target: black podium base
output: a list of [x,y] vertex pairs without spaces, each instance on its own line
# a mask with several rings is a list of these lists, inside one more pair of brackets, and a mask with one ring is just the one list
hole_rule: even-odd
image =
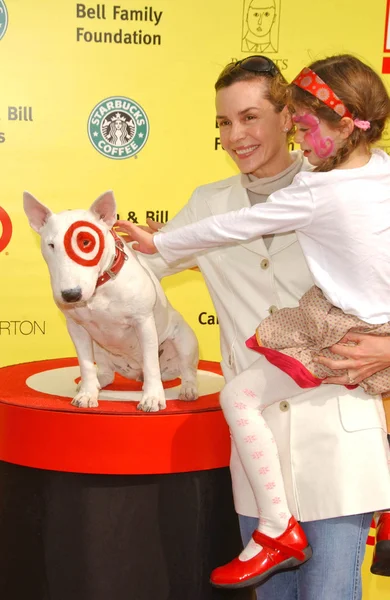
[[233,508],[230,476],[228,468],[177,474],[136,476],[88,475],[39,470],[0,462],[0,599],[8,600],[251,600],[252,594],[249,590],[229,591],[216,590],[208,583],[209,571],[235,557],[241,548],[237,518]]

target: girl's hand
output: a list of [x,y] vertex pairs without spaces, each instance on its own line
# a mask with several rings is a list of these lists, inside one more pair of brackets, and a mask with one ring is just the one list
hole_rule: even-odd
[[[121,233],[121,237],[127,244],[136,240],[131,234],[132,229],[131,228],[133,225],[126,220],[120,220],[115,223],[114,227],[115,231]],[[147,218],[147,225],[143,226],[139,225],[138,228],[143,230],[149,233],[157,232],[163,227],[164,223],[160,223]]]
[[390,367],[390,336],[380,336],[369,334],[348,333],[336,344],[329,348],[334,353],[344,357],[344,360],[336,360],[319,356],[315,360],[333,370],[347,370],[348,374],[339,377],[334,376],[324,379],[323,383],[344,385],[357,384],[363,380],[377,372]]
[[136,250],[146,254],[154,254],[158,252],[157,248],[155,246],[153,241],[153,237],[154,233],[150,233],[143,228],[136,225],[127,221],[122,221],[118,222],[119,227],[115,230],[120,231],[126,230],[125,231],[128,235],[130,240],[136,242],[131,246]]

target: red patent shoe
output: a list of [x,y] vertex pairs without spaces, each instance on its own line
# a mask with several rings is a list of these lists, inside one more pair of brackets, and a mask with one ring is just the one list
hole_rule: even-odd
[[287,528],[283,534],[275,538],[271,538],[255,530],[252,536],[255,542],[262,546],[262,550],[252,558],[246,561],[236,558],[227,564],[212,571],[210,581],[214,587],[235,589],[258,585],[272,575],[282,570],[298,567],[309,559],[312,555],[312,550],[303,530],[294,517],[291,517]]
[[376,531],[376,542],[372,564],[370,569],[373,574],[390,577],[390,513],[382,513],[379,518]]

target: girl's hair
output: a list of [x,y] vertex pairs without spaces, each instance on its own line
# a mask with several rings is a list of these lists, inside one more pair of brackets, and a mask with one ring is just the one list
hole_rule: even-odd
[[[390,99],[383,82],[376,72],[357,58],[347,54],[330,57],[313,62],[309,67],[323,80],[342,101],[354,118],[370,122],[370,128],[366,130],[355,128],[344,144],[335,154],[324,161],[316,170],[323,171],[328,171],[342,164],[360,144],[364,144],[367,148],[380,140],[388,118],[390,114]],[[314,96],[305,90],[292,83],[289,87],[287,100],[293,110],[298,108],[306,109],[325,121],[332,127],[337,127],[342,117]]]
[[287,101],[287,90],[288,84],[275,63],[273,63],[275,68],[274,73],[252,71],[242,68],[238,62],[232,62],[225,67],[220,74],[215,84],[215,89],[218,93],[220,89],[228,87],[237,82],[242,81],[251,81],[262,80],[267,81],[268,85],[265,97],[273,106],[276,112],[281,112],[286,105]]

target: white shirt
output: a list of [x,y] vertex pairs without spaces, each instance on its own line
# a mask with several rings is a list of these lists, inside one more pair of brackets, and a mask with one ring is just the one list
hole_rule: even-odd
[[390,322],[390,303],[388,299],[390,287],[390,157],[381,150],[374,150],[368,163],[363,167],[352,169],[338,169],[328,172],[301,172],[294,179],[292,185],[271,195],[268,202],[225,214],[216,215],[171,232],[154,235],[155,245],[166,261],[172,262],[201,250],[251,240],[270,233],[282,233],[295,230],[315,283],[323,292],[329,301],[346,313],[354,315],[371,324]]

